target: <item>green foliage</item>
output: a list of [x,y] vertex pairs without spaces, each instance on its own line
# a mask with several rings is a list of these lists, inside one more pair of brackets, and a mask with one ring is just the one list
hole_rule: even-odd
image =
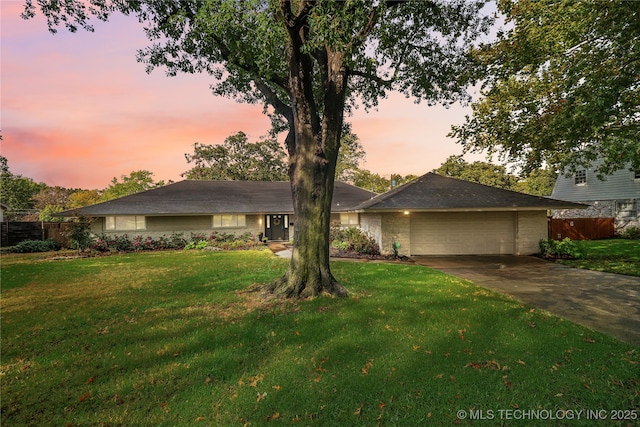
[[100,194],[98,190],[77,190],[69,195],[69,201],[68,208],[73,209],[91,205],[95,204],[100,202]]
[[380,248],[376,241],[368,234],[357,228],[352,227],[344,228],[337,225],[330,228],[330,243],[331,247],[345,251],[365,255],[380,255]]
[[543,197],[551,195],[556,181],[557,175],[553,170],[548,167],[544,169],[536,169],[532,171],[525,177],[519,179],[512,189],[524,193]]
[[508,172],[505,166],[485,162],[475,161],[472,163],[467,162],[462,155],[452,155],[438,168],[432,172],[442,175],[513,191],[539,196],[549,196],[552,192],[556,180],[557,174],[549,168],[532,170],[526,176],[520,177]]
[[414,175],[402,176],[398,174],[392,174],[389,179],[378,174],[364,169],[357,169],[353,175],[353,185],[380,194],[384,193],[392,189],[393,183],[397,187],[418,178]]
[[15,175],[10,172],[6,157],[0,155],[0,200],[4,204],[9,206],[12,211],[22,211],[34,209],[36,202],[34,198],[42,189],[47,186],[43,183],[36,183],[30,178],[23,177],[22,175]]
[[624,239],[640,239],[640,227],[626,227],[622,233],[620,233],[620,237]]
[[93,241],[93,237],[91,231],[91,219],[86,217],[78,217],[67,223],[69,228],[66,234],[72,243],[72,247],[77,249],[79,254],[87,249],[88,249]]
[[[474,409],[511,410],[563,409],[634,410],[639,407],[638,365],[640,356],[637,348],[515,300],[433,270],[415,265],[350,262],[333,262],[333,273],[349,287],[352,297],[287,301],[261,300],[258,293],[246,292],[248,284],[269,282],[284,272],[288,263],[267,251],[217,252],[173,251],[58,261],[39,259],[32,255],[12,255],[3,259],[1,310],[2,386],[1,423],[8,426],[47,425],[205,426],[264,425],[358,426],[495,425],[502,421],[471,422],[457,418],[458,411]],[[501,424],[520,426],[536,425],[530,420],[510,420]],[[567,421],[568,426],[594,426],[594,420]]]
[[153,179],[153,173],[145,170],[132,171],[129,176],[121,176],[121,183],[117,178],[113,178],[111,183],[103,192],[100,197],[100,201],[107,201],[165,185],[164,181],[155,182]]
[[56,241],[52,239],[43,240],[27,240],[23,241],[16,245],[6,250],[11,253],[32,253],[53,251],[57,251],[61,249],[61,245]]
[[394,257],[397,258],[399,257],[399,252],[401,245],[401,243],[397,241],[394,241],[392,244],[392,248]]
[[503,0],[498,2],[498,10],[505,18],[507,29],[498,33],[498,40],[477,50],[477,57],[486,64],[487,80],[482,90],[482,98],[472,105],[473,114],[460,126],[454,126],[451,135],[459,140],[467,150],[495,152],[503,159],[521,163],[526,173],[546,164],[559,171],[583,168],[599,158],[605,159],[598,172],[606,174],[631,165],[636,169],[640,168],[640,155],[638,134],[640,95],[640,75],[637,71],[637,59],[640,55],[640,9],[634,1],[584,1],[564,0],[553,3],[535,0]]
[[547,240],[540,240],[540,252],[542,256],[552,258],[564,258],[579,259],[586,256],[586,249],[581,241],[574,241],[568,238],[559,241],[551,239]]
[[138,235],[132,238],[128,234],[116,235],[109,235],[105,234],[101,235],[91,243],[91,249],[100,252],[133,252],[163,250],[188,249],[203,249],[208,246],[217,247],[223,249],[248,249],[262,244],[249,232],[238,235],[226,233],[214,232],[207,236],[201,233],[191,233],[190,237],[185,237],[183,233],[173,233],[169,236],[164,235],[157,238]]
[[336,180],[351,183],[353,183],[356,175],[359,169],[360,163],[364,161],[366,154],[358,136],[351,132],[351,126],[348,124],[344,124],[340,141],[340,147],[337,160],[336,169]]
[[452,177],[468,181],[504,189],[512,190],[518,181],[517,177],[507,172],[505,167],[500,165],[495,165],[490,163],[477,161],[470,163],[464,160],[462,155],[452,155],[438,168],[432,172],[445,176]]
[[207,240],[199,240],[195,241],[191,240],[184,248],[186,250],[191,250],[195,249],[197,250],[201,250],[209,246],[209,241]]
[[48,205],[41,209],[40,208],[38,219],[44,222],[61,222],[65,220],[60,217],[54,217],[53,214],[61,212],[64,210],[63,207],[54,205]]
[[286,154],[278,142],[274,139],[264,140],[249,144],[246,134],[239,131],[236,135],[228,136],[222,144],[207,145],[195,143],[193,154],[185,154],[188,163],[195,163],[194,167],[181,175],[188,179],[215,180],[243,180],[266,181],[288,181]]

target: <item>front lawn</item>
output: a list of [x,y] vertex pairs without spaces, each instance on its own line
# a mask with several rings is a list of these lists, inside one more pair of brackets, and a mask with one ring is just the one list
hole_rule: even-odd
[[[637,425],[640,408],[640,349],[443,273],[410,264],[337,261],[332,264],[334,273],[350,292],[350,297],[341,299],[326,297],[303,301],[265,302],[254,293],[244,292],[250,284],[268,282],[283,272],[287,262],[268,251],[207,252],[201,251],[174,251],[67,260],[49,260],[41,255],[9,255],[2,258],[1,425],[117,426],[142,425],[191,426],[290,424],[299,425],[478,425],[595,425]],[[612,422],[614,416],[628,420]]]
[[582,241],[578,243],[584,247],[586,254],[585,259],[571,260],[562,260],[561,263],[572,267],[636,276],[640,276],[640,240],[620,239],[608,239],[602,240]]

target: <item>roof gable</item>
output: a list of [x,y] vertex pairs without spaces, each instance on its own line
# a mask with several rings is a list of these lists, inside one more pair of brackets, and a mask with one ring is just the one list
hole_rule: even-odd
[[[175,183],[105,202],[61,213],[62,216],[156,215],[204,215],[220,213],[284,213],[293,212],[293,206],[290,183],[286,181],[273,182],[265,181],[219,181],[185,180]],[[341,182],[335,182],[332,210],[337,212],[349,210],[360,203],[373,197],[375,193]]]
[[568,202],[511,191],[449,177],[438,175],[434,173],[428,173],[415,180],[365,202],[358,206],[356,210],[370,211],[375,210],[494,210],[498,209],[521,210],[539,210],[565,208],[582,208],[587,206]]

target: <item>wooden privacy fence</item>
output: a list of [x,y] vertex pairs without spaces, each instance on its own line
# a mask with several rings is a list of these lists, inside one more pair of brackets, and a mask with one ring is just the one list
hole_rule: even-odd
[[567,218],[563,219],[549,219],[549,239],[561,240],[568,237],[572,240],[589,240],[606,238],[610,238],[614,237],[614,218]]
[[69,239],[65,236],[70,224],[58,222],[3,222],[1,226],[1,247],[12,246],[26,240],[41,240],[52,239],[58,242],[64,247],[69,247]]

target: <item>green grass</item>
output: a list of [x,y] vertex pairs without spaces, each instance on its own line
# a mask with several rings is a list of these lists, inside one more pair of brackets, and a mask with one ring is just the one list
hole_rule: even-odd
[[640,240],[616,239],[601,240],[583,241],[579,242],[586,250],[586,258],[577,260],[562,260],[561,263],[572,267],[607,272],[622,274],[633,276],[640,276]]
[[[268,282],[283,272],[287,261],[273,256],[269,251],[209,252],[181,251],[53,261],[34,255],[14,255],[2,257],[2,402],[2,425],[122,426],[139,425],[261,425],[273,423],[304,425],[475,425],[479,421],[455,418],[459,410],[493,411],[494,420],[483,425],[537,425],[537,421],[500,420],[500,410],[628,410],[640,416],[640,349],[450,276],[423,267],[404,264],[333,262],[333,272],[350,291],[348,299],[321,297],[314,300],[267,302],[245,291],[250,284]],[[566,421],[565,426],[596,425],[585,417]]]

